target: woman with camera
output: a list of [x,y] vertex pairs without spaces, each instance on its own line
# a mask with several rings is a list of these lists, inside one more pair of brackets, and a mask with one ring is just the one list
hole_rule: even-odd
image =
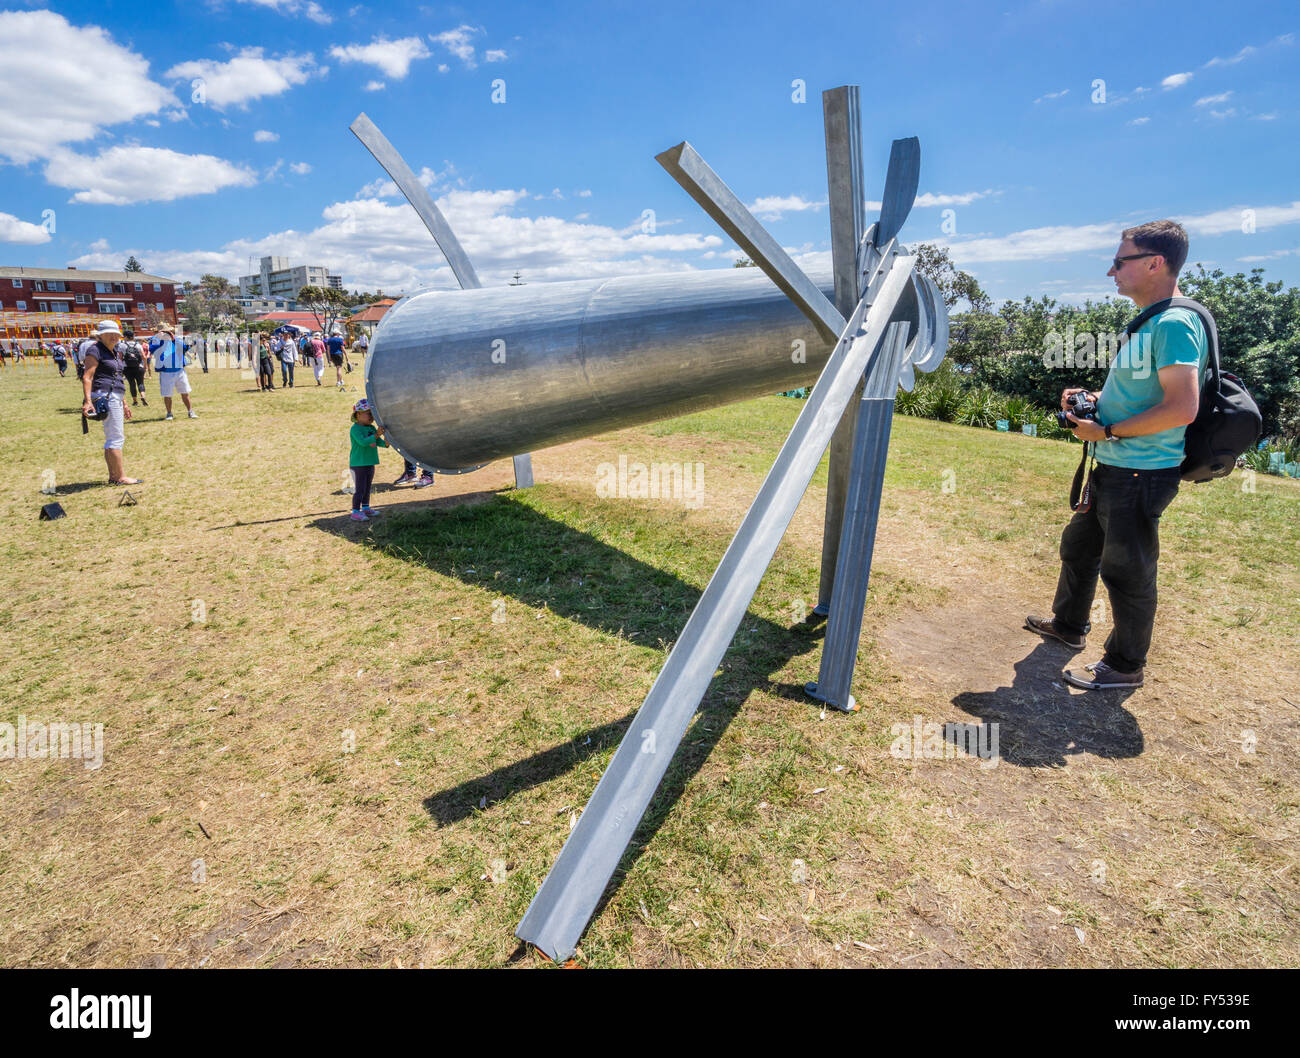
[[103,421],[105,436],[104,452],[111,485],[130,485],[142,483],[140,479],[125,477],[123,464],[124,420],[133,417],[130,408],[124,406],[125,386],[125,359],[116,352],[122,337],[120,326],[113,320],[103,320],[96,328],[96,342],[84,349],[83,396],[82,414]]

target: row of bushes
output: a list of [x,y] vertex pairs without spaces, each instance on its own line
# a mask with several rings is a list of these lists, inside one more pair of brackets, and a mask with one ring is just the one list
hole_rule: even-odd
[[993,429],[999,420],[1008,422],[1010,431],[1020,432],[1025,425],[1034,425],[1040,437],[1060,439],[1073,438],[1073,434],[1057,425],[1054,408],[1047,408],[1026,398],[1001,393],[984,384],[970,382],[946,359],[932,374],[917,374],[916,383],[911,392],[899,390],[895,402],[895,412],[963,425]]

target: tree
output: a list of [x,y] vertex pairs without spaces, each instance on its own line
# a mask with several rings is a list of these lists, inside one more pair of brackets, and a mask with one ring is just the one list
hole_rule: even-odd
[[733,262],[733,268],[744,268],[757,267],[753,261],[746,257],[742,257]]
[[144,265],[135,259],[135,254],[132,255],[126,259],[126,264],[121,267],[124,272],[144,272]]
[[236,288],[224,277],[213,274],[204,274],[197,285],[187,291],[184,305],[187,331],[202,332],[234,328],[243,325],[243,313],[235,297]]
[[951,309],[964,299],[973,312],[987,312],[991,306],[990,300],[972,275],[956,268],[947,248],[921,242],[914,247],[917,271],[933,280],[938,288],[946,305]]
[[335,323],[352,303],[352,297],[343,290],[327,287],[320,287],[308,285],[300,289],[297,295],[297,301],[307,307],[314,315],[323,333],[329,334]]

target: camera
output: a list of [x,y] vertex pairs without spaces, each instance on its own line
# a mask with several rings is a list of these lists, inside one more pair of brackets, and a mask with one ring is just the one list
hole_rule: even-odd
[[[1066,401],[1068,407],[1068,411],[1074,415],[1076,419],[1094,419],[1097,411],[1097,403],[1087,392],[1077,392],[1069,396]],[[1057,411],[1055,414],[1058,425],[1064,429],[1073,429],[1074,425],[1067,417],[1067,411]]]

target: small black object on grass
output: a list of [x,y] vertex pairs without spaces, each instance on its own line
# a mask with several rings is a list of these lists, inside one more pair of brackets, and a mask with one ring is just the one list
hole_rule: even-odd
[[41,507],[38,520],[54,520],[66,516],[66,512],[58,502],[47,504]]

